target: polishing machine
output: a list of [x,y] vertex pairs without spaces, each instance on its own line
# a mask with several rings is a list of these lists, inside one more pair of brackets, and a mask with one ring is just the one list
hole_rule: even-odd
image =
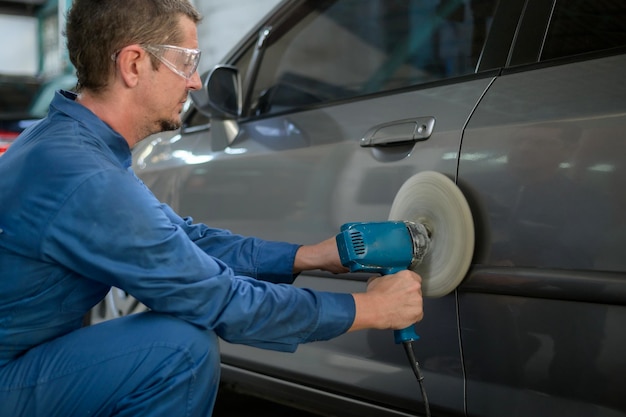
[[[344,224],[336,238],[342,264],[354,272],[369,272],[384,275],[392,274],[404,269],[415,271],[422,277],[422,293],[424,297],[440,297],[450,293],[460,284],[470,266],[474,248],[474,226],[469,206],[461,191],[451,179],[440,173],[432,171],[423,171],[409,178],[400,188],[395,198],[387,221],[351,223]],[[403,343],[421,387],[427,415],[431,415],[422,382],[423,378],[413,353],[412,342],[419,338],[412,325],[404,329],[394,331],[395,343]]]

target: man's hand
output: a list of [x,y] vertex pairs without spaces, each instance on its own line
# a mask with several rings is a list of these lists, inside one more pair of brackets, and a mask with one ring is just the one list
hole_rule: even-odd
[[405,270],[394,274],[370,279],[366,292],[353,294],[356,306],[356,316],[350,331],[372,328],[377,329],[403,329],[423,319],[423,303],[421,285],[421,277],[413,271]]
[[297,252],[294,263],[294,273],[299,273],[306,270],[311,270],[318,269],[334,273],[345,273],[350,270],[341,264],[335,237],[333,237],[314,245],[305,245],[300,247]]

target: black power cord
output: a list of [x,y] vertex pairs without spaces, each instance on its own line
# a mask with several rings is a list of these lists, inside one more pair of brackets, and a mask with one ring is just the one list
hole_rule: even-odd
[[404,341],[403,345],[408,358],[412,369],[418,381],[421,392],[422,398],[424,402],[425,412],[426,417],[431,417],[430,408],[423,382],[424,378],[421,372],[419,364],[416,358],[414,353],[412,341]]

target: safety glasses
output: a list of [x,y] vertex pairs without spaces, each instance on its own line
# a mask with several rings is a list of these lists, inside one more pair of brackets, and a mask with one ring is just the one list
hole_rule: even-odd
[[170,45],[140,45],[143,49],[158,59],[166,66],[175,73],[188,80],[192,77],[197,70],[201,55],[201,51],[197,49],[191,49]]
[[[188,81],[199,67],[201,50],[197,49],[190,49],[172,45],[141,45],[142,49],[152,55],[167,67]],[[116,61],[120,51],[116,51],[111,57],[112,61]]]
[[[201,51],[197,49],[191,49],[170,45],[146,45],[144,44],[140,46],[147,52],[151,54],[162,62],[166,66],[175,73],[188,80],[192,77],[197,70],[201,55]],[[116,61],[120,51],[118,51],[111,55],[111,60]]]

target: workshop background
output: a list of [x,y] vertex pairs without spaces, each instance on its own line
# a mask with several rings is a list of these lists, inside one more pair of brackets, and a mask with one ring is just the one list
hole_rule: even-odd
[[[55,85],[56,80],[61,83],[73,70],[68,58],[62,31],[65,20],[65,14],[71,4],[71,0],[1,0],[0,8],[0,115],[22,113],[27,110],[37,91],[47,85]],[[257,21],[277,4],[279,0],[191,0],[205,17],[198,28],[199,38],[210,40],[200,45],[203,55],[199,68],[200,74],[215,65],[241,37],[250,30]]]

